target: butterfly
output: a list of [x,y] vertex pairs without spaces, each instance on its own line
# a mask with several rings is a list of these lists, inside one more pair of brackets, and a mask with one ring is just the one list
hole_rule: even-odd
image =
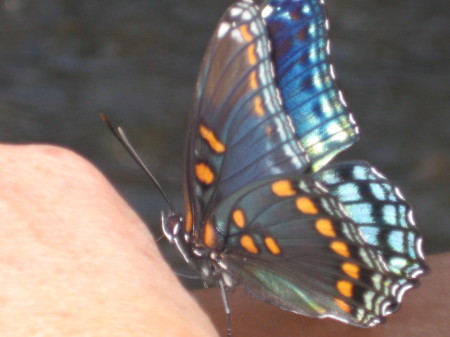
[[358,140],[358,129],[336,85],[329,57],[327,34],[328,21],[325,16],[323,0],[267,0],[259,7],[250,0],[240,0],[231,5],[220,20],[207,49],[198,77],[186,140],[185,157],[185,215],[172,211],[164,214],[162,226],[167,239],[176,246],[186,261],[196,267],[203,280],[217,283],[221,288],[228,319],[229,312],[225,292],[240,284],[255,297],[289,311],[312,317],[329,317],[359,327],[373,326],[383,321],[384,317],[397,310],[405,292],[416,285],[418,277],[427,270],[422,251],[422,238],[413,221],[412,210],[398,188],[368,163],[359,161],[330,164],[332,158]]

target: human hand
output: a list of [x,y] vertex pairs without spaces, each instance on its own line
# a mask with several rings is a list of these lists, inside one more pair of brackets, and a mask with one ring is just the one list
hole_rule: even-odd
[[0,337],[18,337],[127,336],[188,336],[209,337],[217,335],[208,318],[184,289],[162,258],[152,237],[141,220],[111,186],[98,170],[81,157],[67,150],[51,146],[30,145],[26,146],[0,145]]

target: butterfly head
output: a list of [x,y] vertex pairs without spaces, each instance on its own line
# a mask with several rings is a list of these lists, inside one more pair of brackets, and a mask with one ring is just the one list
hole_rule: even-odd
[[191,263],[192,258],[191,253],[189,247],[189,241],[184,229],[184,220],[181,214],[177,213],[173,211],[167,213],[163,212],[162,215],[162,229],[166,238],[171,244],[175,244],[178,249],[182,255],[186,262]]
[[176,243],[177,239],[181,239],[183,235],[183,230],[182,230],[184,222],[182,216],[178,213],[171,211],[167,213],[162,212],[162,228],[165,236],[170,243]]

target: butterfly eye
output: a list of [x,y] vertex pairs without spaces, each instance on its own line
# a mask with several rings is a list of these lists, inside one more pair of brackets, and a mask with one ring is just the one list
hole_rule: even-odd
[[181,232],[182,225],[183,221],[180,215],[172,212],[168,214],[162,214],[162,226],[164,234],[169,241],[169,242],[173,242],[176,236],[178,236]]

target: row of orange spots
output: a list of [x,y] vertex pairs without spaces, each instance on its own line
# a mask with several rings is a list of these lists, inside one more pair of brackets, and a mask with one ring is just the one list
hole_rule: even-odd
[[[246,234],[245,234],[241,236],[240,241],[241,246],[249,252],[253,254],[258,254],[259,252],[258,246],[256,244],[254,240],[250,235]],[[268,251],[273,255],[279,255],[283,252],[282,251],[280,247],[274,238],[270,236],[265,236],[264,239],[264,243]]]
[[[205,225],[204,234],[203,240],[206,246],[210,248],[214,248],[216,244],[217,239],[215,230],[213,225],[208,220]],[[241,236],[240,241],[241,246],[249,252],[253,254],[258,254],[259,250],[253,238],[249,234],[245,234]],[[276,255],[281,254],[281,249],[274,238],[267,235],[264,239],[264,243],[271,254]],[[240,218],[244,214],[238,210],[233,213],[233,218],[237,217],[235,223],[242,223],[241,220],[245,222],[244,218]]]
[[[216,244],[217,239],[215,230],[213,226],[210,221],[207,221],[204,231],[204,237],[203,239],[206,246],[210,248],[214,248]],[[247,234],[243,234],[240,239],[241,246],[249,252],[254,254],[258,254],[259,250],[253,238]],[[267,248],[273,255],[277,255],[281,254],[281,249],[274,238],[267,236],[264,238],[264,242]],[[233,213],[233,217],[236,223],[242,224],[242,227],[245,226],[245,219],[243,218],[243,214],[241,210],[237,210]]]
[[201,124],[199,126],[199,132],[201,136],[209,145],[211,149],[217,153],[223,153],[227,150],[224,144],[218,140],[214,132],[205,126]]
[[202,183],[209,185],[214,181],[215,177],[215,175],[211,168],[206,164],[204,163],[199,163],[195,165],[195,173],[198,180]]
[[[272,184],[272,192],[276,195],[280,197],[288,197],[296,195],[296,191],[293,187],[291,181],[287,180],[280,180]],[[313,200],[307,197],[303,196],[296,199],[295,203],[298,210],[303,213],[306,214],[314,215],[319,213],[319,210]]]
[[[260,251],[259,250],[253,238],[249,234],[245,234],[241,236],[241,246],[251,253],[256,254]],[[235,225],[239,228],[243,229],[246,225],[247,220],[246,219],[244,211],[239,208],[232,211],[232,218]],[[281,254],[281,249],[274,238],[270,236],[264,236],[264,243],[269,252],[274,255],[278,255]]]
[[[339,280],[336,285],[337,290],[345,297],[349,298],[353,296],[353,283],[349,281],[345,280]],[[360,270],[358,266],[352,263],[345,262],[342,266],[343,271],[348,275],[356,279],[359,278],[359,270]],[[335,297],[335,303],[345,312],[350,313],[351,309],[350,305],[349,305],[342,300]]]
[[287,197],[292,196],[296,194],[296,192],[293,188],[291,182],[288,180],[280,180],[274,183],[273,183],[271,187],[274,194],[280,197]]
[[[258,59],[257,58],[256,48],[256,44],[253,43],[248,46],[247,51],[247,59],[249,64],[253,66],[257,64]],[[260,117],[264,116],[264,110],[261,97],[256,96],[253,101],[253,106],[255,114]],[[246,42],[250,42],[253,38],[253,35],[249,31],[249,25],[245,24],[240,27],[240,31],[242,36]],[[258,87],[258,75],[256,70],[254,70],[250,73],[249,84],[251,89],[255,91]]]
[[[280,197],[288,197],[293,196],[297,193],[293,187],[291,181],[287,180],[280,180],[274,183],[273,183],[271,187],[274,194]],[[301,213],[305,214],[314,215],[319,214],[319,210],[314,201],[307,197],[303,196],[297,198],[295,202],[296,207]],[[315,221],[315,229],[322,235],[330,237],[336,237],[337,235],[332,222],[330,219],[320,218]],[[333,241],[330,246],[333,251],[339,255],[346,257],[350,256],[349,248],[347,244],[341,241]]]
[[[342,296],[350,298],[353,296],[353,290],[354,284],[347,280],[340,280],[336,283],[336,287]],[[344,262],[341,267],[344,272],[349,276],[355,279],[360,279],[360,267],[353,263]],[[351,309],[350,305],[344,301],[338,298],[334,298],[335,302],[344,312],[350,313]]]
[[[287,180],[281,180],[272,184],[272,192],[276,195],[282,197],[287,197],[294,196],[296,192],[292,185],[291,181]],[[295,203],[296,207],[301,213],[313,215],[319,214],[319,210],[314,201],[307,197],[302,196],[296,199]],[[315,221],[315,228],[322,235],[330,237],[336,237],[336,233],[334,228],[333,223],[330,219],[320,218]],[[350,252],[349,247],[345,242],[336,240],[331,242],[330,248],[337,254],[344,257],[350,257]],[[336,285],[336,287],[340,294],[349,298],[353,296],[353,283],[346,280],[339,280]],[[341,267],[344,272],[349,276],[355,279],[359,279],[360,275],[360,267],[353,263],[344,262]],[[351,306],[341,299],[335,298],[334,300],[337,306],[346,313],[351,313]],[[277,249],[275,247],[273,251],[269,246],[271,245],[270,240],[265,239],[265,244],[274,255]],[[275,241],[274,240],[275,245],[279,248]]]
[[[336,284],[337,290],[345,297],[349,297],[349,298],[353,296],[353,283],[347,280],[339,280]],[[333,251],[340,255],[344,257],[350,257],[350,253],[349,248],[347,244],[341,241],[333,241],[330,246]],[[360,268],[355,263],[346,262],[341,265],[342,270],[349,276],[355,279],[359,279]],[[335,298],[334,301],[344,312],[349,313],[351,312],[351,308],[349,304],[339,298]]]
[[[250,44],[247,51],[247,55],[248,61],[250,65],[254,65],[257,63],[256,50],[256,45],[254,44]],[[251,42],[254,36],[249,31],[249,25],[247,24],[243,24],[239,29],[242,36],[246,42]]]
[[330,237],[336,237],[336,233],[333,227],[333,224],[331,220],[323,218],[316,219],[315,226],[318,232],[322,235]]

